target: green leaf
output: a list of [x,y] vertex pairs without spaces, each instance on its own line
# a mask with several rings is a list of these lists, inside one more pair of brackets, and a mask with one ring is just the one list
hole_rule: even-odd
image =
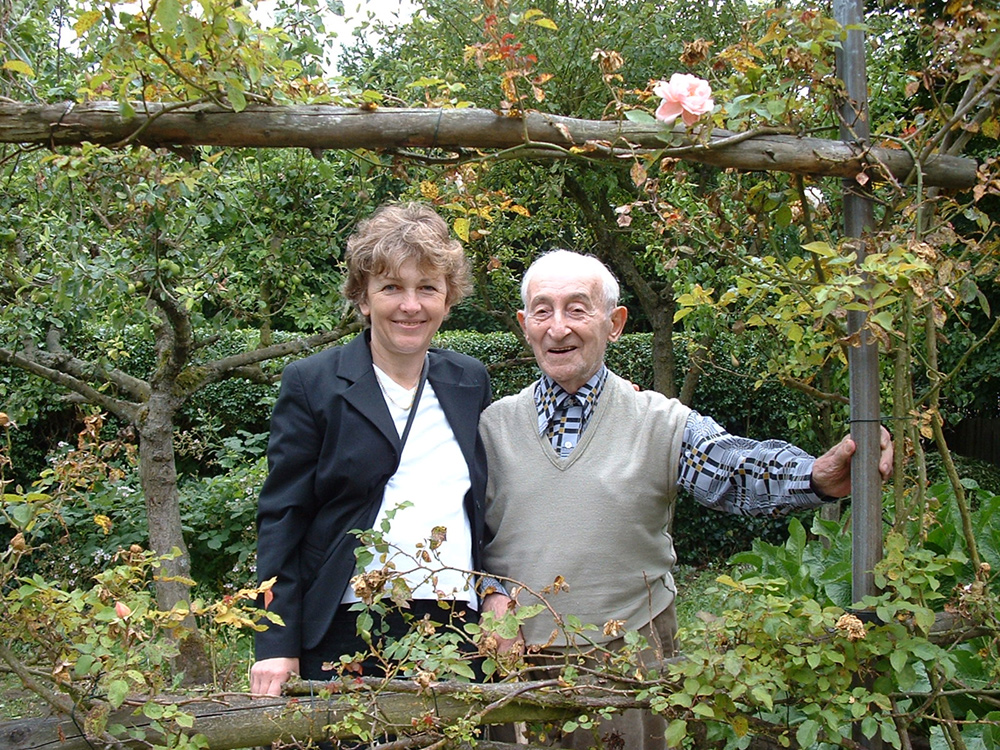
[[116,709],[120,707],[124,702],[128,694],[128,685],[126,681],[122,680],[113,680],[108,687],[108,701],[111,706]]
[[665,733],[665,739],[667,747],[680,747],[687,735],[687,723],[683,720],[672,720],[668,726]]
[[760,686],[756,686],[751,691],[751,695],[762,705],[768,710],[773,709],[773,699],[769,692],[764,688]]
[[796,733],[796,739],[799,746],[805,748],[811,747],[816,743],[821,726],[817,721],[810,719],[806,719],[799,727]]
[[657,122],[651,114],[643,110],[626,110],[625,115],[626,119],[632,122],[643,124],[653,124]]
[[867,716],[861,720],[861,730],[865,737],[871,739],[878,732],[879,726],[877,720],[871,716]]
[[697,703],[692,708],[692,713],[697,716],[708,719],[711,719],[715,717],[715,713],[711,705],[704,703]]
[[155,13],[155,19],[165,31],[172,31],[176,26],[180,16],[180,3],[176,0],[159,0],[156,6]]
[[175,722],[180,726],[186,728],[192,728],[194,724],[194,716],[188,713],[180,712],[174,718]]
[[907,661],[907,656],[906,652],[900,649],[895,649],[890,655],[890,662],[893,668],[897,673],[902,671],[906,665]]
[[233,108],[234,112],[239,113],[246,109],[247,103],[241,84],[230,80],[226,85],[226,92],[230,103]]

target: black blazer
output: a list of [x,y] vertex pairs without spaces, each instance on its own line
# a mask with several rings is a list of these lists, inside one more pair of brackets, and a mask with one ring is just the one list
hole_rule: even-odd
[[[277,578],[269,608],[283,618],[284,627],[273,625],[256,636],[256,658],[295,657],[316,646],[326,634],[355,569],[356,538],[349,530],[373,528],[386,484],[398,467],[401,443],[373,370],[368,331],[343,346],[331,348],[288,365],[283,372],[280,394],[272,413],[268,453],[269,474],[260,493],[257,518],[258,544],[258,581]],[[471,488],[464,500],[472,531],[474,564],[479,570],[483,543],[486,454],[477,430],[480,412],[490,404],[491,392],[487,371],[477,359],[451,351],[430,349],[427,374],[469,467]]]

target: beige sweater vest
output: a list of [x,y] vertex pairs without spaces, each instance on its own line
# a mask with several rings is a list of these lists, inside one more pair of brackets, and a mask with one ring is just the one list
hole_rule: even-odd
[[[480,427],[487,451],[489,474],[487,495],[485,569],[524,584],[517,597],[519,605],[538,604],[540,595],[565,622],[573,614],[585,625],[592,625],[577,642],[608,642],[615,634],[604,629],[609,621],[622,621],[627,629],[638,629],[668,607],[677,593],[670,571],[676,560],[669,528],[675,496],[682,436],[689,409],[680,402],[651,391],[635,392],[630,384],[612,373],[581,441],[567,459],[560,459],[547,439],[539,435],[532,386],[492,404],[481,416]],[[525,622],[523,631],[528,644],[568,645],[566,634],[548,611]],[[561,575],[567,587],[553,586]]]

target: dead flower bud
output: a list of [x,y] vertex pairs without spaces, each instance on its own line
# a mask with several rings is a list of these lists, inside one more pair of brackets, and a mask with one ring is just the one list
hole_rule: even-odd
[[620,636],[624,631],[625,620],[612,619],[605,623],[603,629],[603,635],[614,638]]
[[484,635],[480,640],[478,644],[478,654],[481,656],[493,656],[497,654],[499,647],[499,641],[495,634],[490,633]]
[[27,550],[28,546],[25,540],[23,533],[19,532],[10,540],[9,547],[16,552],[23,552]]
[[417,632],[422,636],[433,636],[436,632],[436,624],[430,620],[428,615],[425,615],[417,624]]
[[383,591],[388,576],[384,570],[376,570],[358,574],[351,579],[351,585],[355,593],[361,601],[370,606]]
[[413,682],[421,689],[426,689],[433,686],[436,681],[436,673],[430,671],[420,670],[414,675]]
[[436,549],[447,540],[447,528],[444,526],[435,526],[431,533],[430,544],[431,550]]
[[605,50],[597,48],[592,55],[591,60],[597,62],[602,72],[606,76],[612,74],[619,70],[624,64],[624,59],[620,53],[614,50]]
[[866,633],[865,626],[861,620],[854,615],[848,613],[840,617],[836,624],[836,628],[850,641],[856,641],[866,638]]
[[709,49],[713,43],[703,39],[698,39],[692,42],[685,43],[682,54],[679,59],[686,67],[694,67],[703,62],[708,58]]

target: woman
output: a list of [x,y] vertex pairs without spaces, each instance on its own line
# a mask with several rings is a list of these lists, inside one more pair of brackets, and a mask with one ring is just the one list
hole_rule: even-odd
[[[447,541],[440,547],[441,565],[456,571],[479,569],[486,476],[485,453],[477,431],[479,413],[491,402],[489,380],[483,365],[471,357],[430,347],[430,341],[453,305],[467,293],[470,271],[460,243],[450,239],[446,223],[427,205],[384,205],[348,239],[346,293],[369,327],[349,343],[292,363],[284,370],[280,394],[273,411],[268,451],[269,474],[261,492],[258,509],[258,579],[276,578],[267,606],[285,622],[256,635],[256,661],[251,670],[251,693],[277,695],[291,673],[307,679],[329,679],[321,665],[367,647],[356,635],[356,614],[349,609],[357,599],[349,583],[355,572],[356,529],[380,528],[386,513],[392,519],[385,541],[409,554],[439,526],[447,528]],[[477,606],[475,592],[461,573],[441,573],[428,582],[426,573],[408,582],[414,589],[410,612],[419,618],[424,613],[442,614],[438,598],[454,599],[456,611]],[[396,637],[406,631],[403,622],[390,623]]]

